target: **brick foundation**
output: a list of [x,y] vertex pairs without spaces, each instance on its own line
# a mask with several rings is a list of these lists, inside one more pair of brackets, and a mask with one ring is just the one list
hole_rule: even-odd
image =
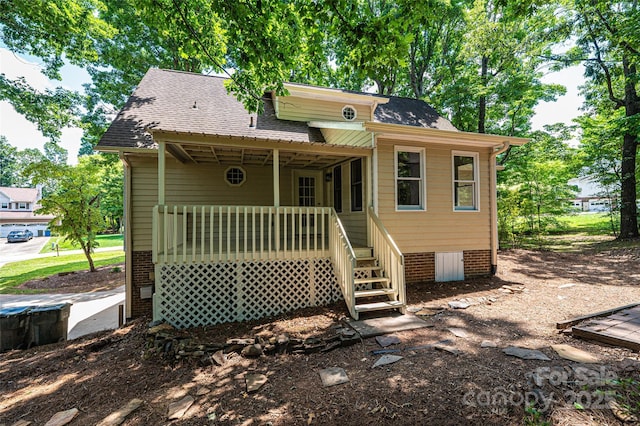
[[470,250],[468,251],[464,251],[464,272],[465,278],[490,275],[491,271],[491,250]]
[[[405,277],[406,283],[431,282],[435,281],[435,253],[431,252],[425,253],[408,253],[404,254],[405,266]],[[464,274],[465,278],[490,275],[491,271],[491,254],[490,250],[468,250],[463,252],[464,262]]]
[[131,264],[132,270],[132,279],[131,306],[131,317],[134,318],[142,316],[147,316],[151,317],[153,312],[152,298],[141,299],[140,288],[154,285],[154,281],[150,278],[150,274],[154,272],[154,265],[152,261],[152,251],[133,251]]
[[432,251],[425,253],[408,253],[404,254],[405,268],[405,279],[406,283],[414,283],[435,281],[435,255]]

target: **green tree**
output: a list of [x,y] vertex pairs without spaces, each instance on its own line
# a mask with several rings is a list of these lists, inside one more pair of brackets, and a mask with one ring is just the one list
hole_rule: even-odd
[[460,81],[467,89],[463,91],[467,101],[458,97],[454,101],[467,108],[456,107],[459,112],[453,119],[454,124],[462,130],[524,136],[530,129],[530,120],[534,113],[533,109],[539,100],[550,101],[566,91],[562,86],[541,84],[544,55],[553,44],[563,41],[567,35],[564,24],[556,18],[556,6],[552,4],[520,2],[499,2],[488,0],[475,0],[472,7],[466,11],[466,23],[467,29],[463,51],[466,66],[460,70]]
[[[576,150],[568,146],[566,142],[571,139],[572,128],[559,124],[545,127],[545,131],[534,132],[529,143],[510,152],[504,171],[499,174],[499,195],[498,199],[499,223],[507,227],[501,231],[502,235],[512,238],[517,233],[525,232],[539,235],[545,233],[551,225],[556,223],[557,216],[570,212],[572,207],[569,201],[575,196],[576,188],[568,183],[570,179],[575,178],[578,174],[578,166],[576,162]],[[518,225],[518,219],[524,219],[524,229]]]
[[[637,26],[640,21],[640,11],[636,2],[593,0],[571,0],[565,4],[567,12],[573,20],[577,46],[561,59],[568,63],[582,61],[585,65],[585,74],[588,80],[583,90],[589,114],[616,124],[615,132],[621,141],[619,154],[620,162],[620,238],[626,239],[639,237],[637,214],[637,182],[636,177],[638,138],[640,131],[640,97],[638,93],[638,61],[640,57],[640,33]],[[587,132],[593,121],[582,121],[587,127]],[[609,132],[614,131],[610,126],[606,126]],[[624,111],[623,116],[616,111]]]
[[52,231],[60,234],[67,240],[80,245],[88,261],[90,271],[95,272],[95,266],[91,255],[98,244],[95,237],[104,227],[104,221],[100,206],[100,198],[101,192],[99,174],[99,167],[87,157],[82,157],[77,166],[71,166],[64,164],[56,164],[46,160],[31,165],[25,170],[34,184],[51,185],[55,183],[56,190],[52,193],[46,194],[41,201],[41,207],[37,213],[50,214],[55,218],[48,224]]
[[[35,186],[26,170],[30,165],[43,161],[45,157],[41,151],[35,148],[26,148],[16,152],[16,159],[13,178],[13,186],[18,187],[33,187]],[[52,192],[55,187],[51,185],[45,185],[43,192]]]
[[14,178],[15,170],[17,149],[9,144],[5,136],[0,135],[0,186],[7,187],[12,186],[14,182]]

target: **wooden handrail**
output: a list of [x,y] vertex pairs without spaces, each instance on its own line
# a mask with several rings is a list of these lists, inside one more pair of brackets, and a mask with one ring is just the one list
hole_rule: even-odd
[[355,310],[354,270],[356,266],[356,257],[355,252],[348,238],[343,225],[334,209],[332,207],[329,219],[331,224],[330,229],[329,238],[330,251],[336,274],[337,279],[347,306],[352,317],[357,318],[358,314]]
[[372,207],[369,207],[368,214],[369,212],[369,217],[373,222],[380,230],[382,236],[389,245],[395,254],[403,259],[403,255],[395,242],[390,235],[385,227],[375,213]]

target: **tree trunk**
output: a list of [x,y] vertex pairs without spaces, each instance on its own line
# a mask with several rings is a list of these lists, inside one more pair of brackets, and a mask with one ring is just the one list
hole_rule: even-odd
[[96,268],[95,267],[94,262],[91,256],[91,250],[87,244],[83,241],[81,241],[81,246],[84,253],[88,261],[90,269],[90,272],[96,272]]
[[486,97],[487,76],[488,70],[488,57],[482,55],[481,64],[481,77],[482,89],[483,91],[480,95],[478,105],[478,133],[485,133],[486,109],[487,98]]
[[[620,232],[619,239],[630,239],[639,237],[638,228],[636,198],[636,177],[635,173],[638,141],[637,140],[637,135],[627,131],[624,135],[622,150],[621,180]],[[623,55],[623,66],[625,78],[625,114],[627,118],[640,114],[640,101],[637,94],[635,85],[636,81],[636,68],[634,64],[629,64],[626,55]]]

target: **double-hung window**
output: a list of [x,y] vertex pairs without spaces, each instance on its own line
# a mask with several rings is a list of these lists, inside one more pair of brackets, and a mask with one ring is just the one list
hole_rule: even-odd
[[479,210],[479,202],[478,189],[479,185],[478,168],[478,153],[466,152],[458,152],[454,151],[452,156],[453,168],[453,188],[454,210],[459,211],[475,211]]
[[396,210],[426,210],[425,195],[425,152],[423,148],[403,147],[395,147],[395,170],[396,192]]
[[351,212],[363,211],[363,191],[362,168],[362,159],[358,159],[350,162],[350,186],[351,208]]

